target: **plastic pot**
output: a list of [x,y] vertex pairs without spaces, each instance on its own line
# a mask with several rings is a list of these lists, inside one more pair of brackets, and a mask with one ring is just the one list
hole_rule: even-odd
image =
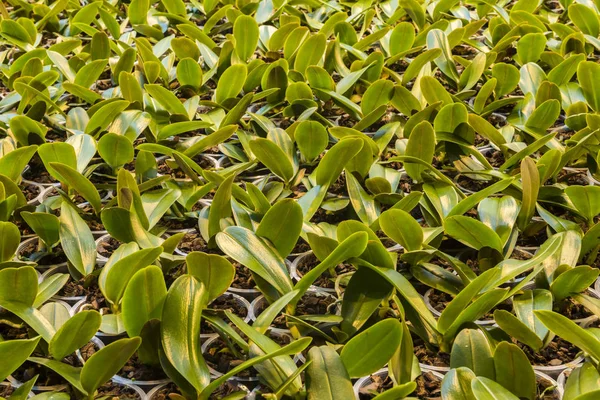
[[[40,283],[52,276],[58,273],[69,273],[67,265],[57,266],[51,267],[44,272],[41,276]],[[50,299],[63,301],[67,303],[72,306],[76,303],[86,298],[86,296],[63,296],[55,295]]]
[[[245,317],[243,318],[244,322],[248,323],[252,320],[253,316],[251,307],[251,303],[243,297],[237,294],[229,292],[226,292],[220,296],[211,303],[212,304],[218,299],[225,296],[231,296],[236,303],[247,311]],[[201,333],[201,339],[209,339],[217,333]],[[210,310],[211,306],[209,303],[208,307]],[[242,316],[237,316],[240,317]]]
[[[110,344],[114,341],[124,337],[126,337],[126,332],[115,334],[106,333],[101,331],[98,331],[95,336],[99,338],[106,344]],[[87,299],[84,299],[74,304],[71,310],[71,314],[74,315],[79,312],[87,310],[92,309],[91,304],[87,303]],[[100,310],[100,313],[103,314],[102,310]]]
[[[251,309],[252,321],[256,321],[257,317],[262,313],[263,309],[267,303],[267,301],[263,294],[254,300],[251,304]],[[315,294],[319,296],[326,296],[336,300],[337,302],[337,298],[333,294],[321,291],[322,290],[309,289],[305,294]],[[286,328],[281,328],[271,327],[270,330],[272,332],[284,333],[288,333],[291,331]],[[335,309],[335,314],[340,316],[341,310],[341,305],[338,303],[334,303],[336,308]],[[321,329],[328,327],[332,325],[331,323],[320,323],[315,326]]]
[[[105,346],[104,342],[97,337],[93,336],[90,340],[96,347],[99,350],[105,347]],[[75,352],[78,359],[82,365],[85,364],[85,360],[84,360],[82,355],[80,349],[79,349]]]
[[[6,382],[0,382],[0,386],[5,387],[12,387],[15,389],[19,388],[10,382],[8,381],[4,381]],[[28,396],[26,397],[30,398],[34,396],[35,395],[33,392],[29,392]]]
[[[298,282],[302,277],[302,272],[298,271],[298,267],[302,261],[313,254],[312,250],[300,254],[300,255],[293,259],[289,267],[290,275],[294,281]],[[315,285],[311,285],[311,289],[322,291],[326,293],[330,293],[336,296],[336,292],[335,288],[323,288]]]
[[[170,383],[164,383],[159,385],[158,385],[151,389],[146,395],[146,399],[151,400],[156,400],[159,393],[163,388]],[[235,390],[239,391],[243,391],[248,393],[247,400],[251,394],[247,387],[234,379],[231,379],[226,382],[234,386]]]
[[[357,380],[354,386],[354,390],[355,398],[358,400],[360,391],[364,388],[368,386],[373,383],[371,376],[376,375],[382,378],[387,377],[388,373],[388,368],[384,368],[374,373],[370,376],[363,377]],[[432,370],[428,368],[421,367],[422,372],[429,372],[441,381],[445,375],[437,371]]]
[[[35,236],[22,241],[19,245],[16,252],[14,260],[18,261],[22,261],[21,256],[24,252],[25,248],[32,244],[36,246],[38,245],[39,239],[37,236]],[[35,269],[45,270],[54,267],[64,267],[68,266],[66,261],[61,263],[47,264],[38,264]]]

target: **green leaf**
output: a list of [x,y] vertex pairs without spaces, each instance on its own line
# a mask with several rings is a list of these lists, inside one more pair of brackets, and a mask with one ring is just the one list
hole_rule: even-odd
[[255,52],[259,37],[259,28],[256,20],[252,17],[245,15],[240,15],[235,21],[233,28],[233,35],[235,39],[235,49],[238,56],[242,61],[248,60]]
[[431,327],[436,327],[437,323],[433,316],[425,304],[422,296],[417,292],[409,281],[402,274],[395,270],[388,268],[377,267],[361,260],[360,265],[368,268],[376,272],[390,283],[399,293],[419,314],[422,319]]
[[524,230],[529,223],[535,212],[537,199],[540,186],[540,182],[539,173],[534,161],[531,158],[527,157],[521,161],[521,172],[523,193],[520,212],[518,216],[517,223],[520,229]]
[[494,362],[496,373],[495,381],[507,389],[520,398],[524,398],[535,399],[536,391],[537,386],[535,373],[526,355],[517,345],[506,342],[500,342],[494,352]]
[[64,202],[61,207],[60,226],[60,237],[63,250],[73,267],[83,275],[86,276],[92,273],[94,269],[96,260],[96,245],[92,234],[89,227],[73,207]]
[[532,62],[534,63],[538,61],[540,57],[546,46],[546,36],[542,33],[528,33],[521,38],[517,43],[517,56],[521,65],[523,65]]
[[543,341],[530,328],[508,311],[504,310],[495,310],[494,315],[494,319],[501,329],[511,336],[535,350],[540,350],[543,346]]
[[98,143],[98,152],[103,159],[114,170],[133,160],[134,156],[134,151],[132,143],[127,137],[114,133],[109,133],[101,137]]
[[126,100],[116,100],[103,105],[92,115],[85,129],[85,133],[93,135],[104,130],[115,120],[117,116],[129,106],[130,102]]
[[595,282],[600,272],[598,269],[583,265],[581,265],[570,269],[562,273],[552,281],[550,289],[556,301],[560,301],[568,297],[574,293],[579,293],[583,292]]
[[88,359],[81,370],[81,386],[87,393],[92,394],[120,370],[135,352],[141,343],[141,338],[135,337],[117,340],[96,352]]
[[[426,51],[420,54],[411,61],[409,65],[405,71],[402,80],[402,85],[405,85],[419,74],[425,65],[434,60],[442,56],[442,50],[438,48],[434,48]],[[396,88],[398,89],[398,85]]]
[[19,182],[21,174],[25,167],[36,152],[38,147],[34,145],[31,146],[21,147],[4,154],[0,158],[0,171],[2,171],[2,175],[6,176],[14,182]]
[[184,58],[179,61],[176,70],[177,78],[180,83],[182,87],[189,87],[196,91],[202,86],[203,80],[202,74],[202,70],[198,62],[190,58]]
[[271,171],[288,183],[293,178],[294,174],[294,168],[290,159],[284,151],[274,141],[263,138],[256,138],[249,143],[249,147],[256,157]]
[[182,275],[174,282],[170,288],[165,301],[161,326],[162,345],[166,356],[176,370],[200,393],[210,382],[210,373],[202,356],[200,346],[200,335],[201,315],[207,304],[208,298],[208,292],[203,284],[191,275]]
[[38,154],[42,160],[47,171],[54,177],[59,180],[63,180],[60,174],[52,167],[51,163],[59,163],[75,169],[77,168],[77,159],[74,147],[71,144],[62,142],[54,142],[52,143],[43,143],[38,149]]
[[401,22],[395,26],[391,33],[390,38],[390,55],[393,56],[404,52],[410,49],[414,43],[415,35],[415,28],[411,23],[407,22]]
[[292,282],[283,259],[272,245],[249,230],[241,227],[233,226],[226,228],[216,236],[216,241],[223,252],[238,262],[247,267],[266,281],[276,289],[279,294],[284,294],[293,290]]
[[330,186],[336,181],[345,166],[345,163],[339,161],[342,160],[349,161],[360,152],[364,143],[362,139],[349,137],[341,140],[330,149],[326,153],[315,170],[314,173],[316,177],[317,185],[324,186]]
[[327,147],[329,139],[327,132],[320,122],[306,120],[299,123],[294,133],[294,137],[299,150],[304,157],[310,162],[314,161]]
[[446,219],[445,224],[445,230],[448,235],[469,246],[478,250],[484,247],[489,247],[502,252],[503,244],[498,235],[492,229],[475,219],[460,215],[462,216],[453,216]]
[[596,359],[600,359],[600,341],[592,334],[588,331],[582,328],[577,324],[569,319],[555,312],[548,310],[538,310],[533,312],[539,320],[555,334],[567,341],[578,347]]
[[[434,129],[428,121],[422,121],[413,128],[406,147],[405,155],[408,156],[417,158],[427,163],[431,163],[434,155],[436,142]],[[422,181],[421,173],[427,169],[423,165],[407,162],[406,161],[405,168],[407,173],[413,180]]]
[[468,368],[461,367],[461,368],[452,369],[446,373],[442,382],[441,390],[444,395],[445,400],[470,400],[475,398],[471,386],[472,380],[476,378],[476,375]]
[[204,285],[208,292],[208,301],[209,303],[225,292],[230,286],[233,281],[235,274],[235,267],[225,258],[215,254],[208,254],[195,251],[190,253],[186,257],[186,264],[188,273],[196,278]]
[[183,116],[188,120],[188,113],[185,107],[181,102],[175,95],[175,94],[162,86],[157,84],[147,84],[143,86],[147,93],[155,99],[168,112],[173,115],[179,115]]
[[[308,360],[313,362],[306,371],[306,387],[308,394],[308,399],[331,400],[345,400],[354,398],[353,388],[348,374],[340,357],[332,347],[324,346],[310,348]],[[327,371],[327,373],[322,372]]]
[[471,384],[474,396],[478,400],[517,400],[520,399],[511,393],[511,392],[492,380],[484,377],[477,377],[473,379]]
[[472,281],[462,290],[456,296],[447,306],[441,314],[437,323],[437,328],[440,332],[444,333],[452,326],[454,322],[469,305],[474,298],[482,291],[482,289],[499,277],[499,271],[495,269],[491,269],[484,272]]
[[590,362],[586,362],[582,365],[572,370],[565,385],[563,399],[575,399],[584,394],[599,394],[594,391],[597,391],[600,384],[600,374],[594,365]]
[[284,199],[274,204],[264,216],[256,230],[256,234],[261,237],[268,239],[277,250],[282,257],[287,257],[291,252],[295,246],[302,230],[303,216],[301,207],[293,199]]
[[141,249],[118,260],[108,268],[104,268],[101,277],[105,282],[101,287],[103,293],[108,301],[116,305],[120,303],[129,282],[138,271],[148,266],[156,260],[163,251],[162,247]]
[[401,323],[394,319],[387,319],[379,322],[355,336],[344,345],[340,357],[351,379],[369,375],[375,372],[384,366],[390,359],[395,352],[401,341],[403,332]]
[[321,263],[305,274],[295,286],[294,289],[299,290],[299,293],[292,303],[295,306],[304,293],[305,293],[318,277],[322,275],[327,269],[332,268],[347,259],[357,257],[363,253],[367,246],[368,235],[364,232],[356,232],[344,239]]
[[122,315],[123,323],[127,332],[130,337],[137,336],[141,334],[145,324],[152,319],[160,320],[162,316],[163,306],[167,294],[167,290],[162,271],[158,266],[149,266],[138,270],[133,276],[127,285],[124,292],[122,302]]
[[458,82],[459,78],[456,66],[452,57],[451,49],[444,31],[437,29],[432,29],[427,34],[427,47],[430,49],[438,48],[442,50],[442,54],[434,60],[436,64],[444,74],[455,82]]
[[38,308],[56,294],[66,285],[69,280],[69,274],[59,274],[54,274],[44,279],[39,285],[38,292],[34,303],[32,308]]
[[459,332],[454,341],[451,354],[450,368],[467,367],[477,375],[487,377],[491,379],[495,378],[495,370],[493,352],[492,346],[487,337],[486,333],[479,329],[464,329]]
[[215,101],[220,104],[223,104],[225,100],[236,97],[242,89],[247,76],[247,68],[245,64],[234,64],[226,69],[221,76],[217,83],[217,86],[215,94]]
[[401,245],[408,251],[418,250],[422,247],[423,241],[423,230],[419,224],[410,214],[405,211],[397,209],[390,209],[381,214],[379,221],[380,226],[384,233],[393,240]]
[[370,85],[365,92],[361,101],[361,106],[362,112],[366,115],[381,106],[386,105],[390,102],[394,94],[394,85],[392,81],[380,79]]
[[590,225],[593,224],[594,219],[600,212],[600,186],[570,186],[565,189],[565,192],[579,213],[584,216]]
[[350,337],[356,333],[367,321],[378,307],[383,299],[388,296],[391,290],[391,285],[382,277],[378,274],[366,268],[359,268],[352,276],[345,290],[342,305],[341,316],[344,318],[340,325],[340,329]]
[[52,357],[57,360],[61,360],[68,355],[87,344],[92,337],[96,334],[101,324],[101,316],[96,310],[88,310],[79,312],[65,322],[53,337],[49,344],[49,351]]
[[568,6],[568,15],[571,20],[584,34],[596,37],[600,34],[600,22],[596,11],[593,9],[583,4],[576,3]]
[[0,221],[0,236],[2,239],[0,242],[0,262],[8,261],[12,259],[19,245],[21,239],[21,235],[17,226],[10,222]]
[[313,65],[317,65],[325,52],[327,40],[324,34],[319,33],[309,37],[309,38],[304,41],[298,50],[294,63],[294,69],[303,75],[305,75],[308,67]]
[[50,167],[61,177],[61,181],[67,182],[85,199],[89,202],[97,214],[102,209],[102,205],[99,193],[93,183],[90,182],[86,177],[70,166],[56,162],[51,162]]
[[232,212],[231,205],[231,196],[234,176],[232,175],[221,183],[215,194],[214,198],[209,210],[208,229],[209,237],[211,238],[221,231],[221,220],[230,216]]
[[584,61],[578,64],[577,77],[587,103],[594,111],[599,112],[600,110],[600,65],[591,61]]
[[23,364],[35,349],[41,338],[40,336],[31,339],[15,340],[7,340],[0,342],[0,356],[3,361],[0,367],[0,380],[3,381],[20,366]]

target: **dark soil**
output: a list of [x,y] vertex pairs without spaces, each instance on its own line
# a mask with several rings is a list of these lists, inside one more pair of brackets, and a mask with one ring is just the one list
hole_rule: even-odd
[[121,244],[121,242],[114,238],[110,236],[99,242],[97,249],[98,254],[104,257],[108,258],[118,249]]
[[[430,372],[425,372],[416,379],[417,387],[415,391],[411,394],[421,399],[441,399],[441,380]],[[372,399],[381,393],[392,388],[393,384],[392,379],[387,375],[383,377],[376,375],[371,375],[372,383],[369,385],[360,389],[359,395],[359,399],[362,400]]]
[[41,191],[40,187],[35,185],[28,185],[20,188],[25,197],[27,201],[30,201],[38,197]]
[[115,399],[113,400],[122,399],[140,399],[140,395],[133,389],[129,387],[115,383],[116,382],[109,381],[98,389],[97,397],[101,397],[106,396],[110,399]]
[[[203,354],[208,365],[214,369],[214,370],[224,374],[243,363],[246,359],[242,359],[231,350],[223,339],[219,337],[211,343]],[[256,376],[256,371],[252,369],[246,369],[237,376],[244,377]]]
[[419,362],[423,364],[432,366],[437,367],[450,367],[450,354],[442,352],[438,352],[431,349],[426,346],[422,339],[415,337],[413,342],[414,346],[414,352]]
[[59,264],[63,263],[67,261],[67,257],[63,252],[60,244],[54,247],[52,253],[48,254],[47,252],[38,250],[38,241],[33,240],[24,247],[21,250],[19,257],[22,260],[28,261],[32,261],[36,262],[39,266],[47,266]]
[[[333,289],[335,285],[335,281],[338,275],[356,270],[351,265],[345,264],[338,264],[335,269],[336,276],[332,276],[329,270],[327,271],[317,278],[313,285],[323,288]],[[300,278],[317,266],[320,262],[316,256],[312,252],[302,258],[296,267]]]
[[234,262],[233,264],[236,270],[235,277],[234,275],[234,280],[230,286],[237,289],[254,289],[256,285],[253,279],[251,270],[244,266],[238,263]]
[[206,253],[211,252],[206,243],[199,232],[190,232],[185,234],[183,238],[177,247],[181,251],[186,253],[190,253],[194,251],[204,252]]
[[7,398],[13,393],[15,389],[9,384],[3,384],[5,385],[0,385],[0,397]]
[[331,307],[336,301],[334,297],[325,295],[318,295],[313,292],[307,292],[299,301],[296,308],[296,315],[324,315],[332,312]]
[[538,377],[537,382],[537,389],[538,399],[543,400],[559,400],[560,398],[558,391],[555,386],[551,385],[550,381],[539,379]]
[[167,377],[160,367],[155,367],[144,364],[140,361],[137,354],[134,354],[117,374],[122,377],[134,381],[148,381],[165,379]]
[[559,366],[570,362],[577,358],[577,356],[580,351],[579,349],[568,342],[559,337],[555,336],[548,346],[538,352],[535,352],[527,346],[520,343],[516,343],[524,352],[526,354],[532,365],[543,366]]

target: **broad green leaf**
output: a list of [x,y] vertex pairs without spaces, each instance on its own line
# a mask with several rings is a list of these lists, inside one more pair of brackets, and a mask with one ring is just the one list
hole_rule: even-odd
[[245,64],[234,64],[225,70],[218,81],[215,96],[215,101],[222,105],[224,101],[228,99],[237,97],[242,89],[247,76],[247,68]]
[[14,182],[18,182],[24,169],[38,149],[38,146],[34,145],[31,146],[21,147],[4,154],[0,158],[0,170],[2,174],[10,179]]
[[147,93],[151,96],[163,107],[172,115],[179,115],[183,116],[188,120],[188,113],[185,107],[177,97],[172,92],[160,85],[156,84],[147,84],[143,86]]
[[92,273],[94,269],[96,261],[96,245],[92,234],[89,227],[73,207],[64,202],[61,207],[60,226],[60,236],[62,248],[73,267],[81,274],[86,276]]
[[374,325],[355,336],[344,345],[340,357],[348,373],[351,378],[366,376],[375,372],[384,366],[390,359],[400,344],[402,337],[402,327],[401,323],[394,319],[386,319]]
[[137,337],[117,340],[96,352],[88,359],[81,370],[81,387],[88,393],[95,393],[96,390],[118,372],[135,352],[141,343],[141,339]]
[[[332,347],[324,346],[310,348],[308,360],[313,362],[306,371],[306,387],[309,400],[345,400],[354,398],[353,388],[348,374],[340,357]],[[322,372],[327,371],[327,373]]]
[[274,204],[264,216],[256,230],[256,234],[261,237],[268,239],[277,250],[281,257],[287,257],[291,252],[295,246],[302,230],[302,225],[303,217],[301,207],[293,199],[284,199]]
[[535,212],[540,185],[539,173],[534,162],[531,158],[527,157],[521,161],[521,172],[523,192],[521,207],[517,221],[519,227],[522,231],[528,225]]
[[565,189],[565,192],[577,210],[581,215],[585,217],[589,224],[592,224],[594,219],[600,212],[600,187],[596,186],[570,186]]
[[448,235],[465,244],[478,250],[484,247],[489,247],[502,252],[503,245],[498,234],[478,220],[468,217],[460,215],[447,218],[445,222],[445,230]]
[[[165,301],[161,326],[162,345],[166,356],[175,369],[200,393],[210,382],[210,373],[202,356],[200,346],[200,335],[201,315],[207,304],[208,298],[208,292],[203,284],[191,275],[182,275],[174,282],[170,288]],[[187,317],[182,319],[182,315]]]
[[535,316],[555,334],[567,341],[578,347],[596,359],[600,359],[600,343],[597,338],[586,330],[582,328],[577,324],[566,317],[549,310],[539,310],[534,312]]
[[293,290],[291,279],[284,261],[275,248],[268,242],[249,230],[241,227],[231,226],[216,235],[216,241],[223,252],[238,262],[247,267],[254,273],[258,275],[265,280],[276,289],[279,294],[284,294]]
[[450,368],[455,368],[464,367],[468,368],[478,376],[482,376],[494,379],[496,375],[495,370],[492,346],[488,339],[486,334],[480,329],[463,329],[456,337],[452,346]]
[[62,164],[58,162],[51,162],[50,166],[61,178],[64,182],[68,182],[74,190],[78,192],[82,197],[90,203],[96,213],[101,212],[102,206],[100,196],[95,186],[83,175],[73,168],[65,164]]
[[305,75],[308,67],[313,65],[317,65],[323,56],[327,45],[327,40],[324,34],[319,33],[309,37],[308,39],[304,41],[298,50],[294,63],[294,69],[303,75]]
[[8,261],[12,259],[19,245],[21,239],[21,235],[19,230],[17,226],[13,223],[4,221],[0,221],[0,236],[2,239],[0,242],[0,262]]
[[[419,159],[427,163],[431,163],[434,155],[436,142],[434,129],[428,121],[422,121],[413,128],[406,147],[405,155]],[[405,165],[406,172],[413,180],[422,181],[421,173],[427,169],[425,167],[419,164],[407,162]]]
[[361,139],[349,137],[341,140],[325,153],[314,173],[316,177],[317,185],[324,186],[330,186],[336,181],[345,166],[345,162],[340,162],[340,160],[346,160],[346,163],[359,153],[362,148],[364,141]]
[[423,230],[419,224],[410,214],[405,211],[397,209],[390,209],[381,214],[379,221],[380,227],[386,235],[404,247],[408,251],[418,250],[422,247],[423,241]]
[[274,141],[263,138],[256,138],[249,143],[249,146],[252,152],[268,169],[288,183],[293,178],[294,174],[294,168],[291,161],[284,151]]
[[84,133],[94,135],[106,129],[117,117],[117,116],[129,106],[130,102],[126,100],[118,100],[110,102],[103,105],[91,116]]
[[442,381],[441,389],[445,400],[470,400],[474,398],[474,395],[471,386],[471,381],[477,377],[470,369],[461,367],[461,368],[452,369],[446,373]]
[[52,357],[57,360],[61,360],[68,355],[87,344],[90,339],[97,333],[101,323],[101,316],[96,310],[88,310],[79,312],[65,322],[53,337],[49,344],[49,351]]
[[233,281],[235,274],[235,267],[225,258],[215,254],[209,254],[193,251],[186,256],[186,264],[188,273],[197,278],[200,282],[204,284],[208,292],[208,302],[210,302],[225,292],[230,286]]
[[0,367],[0,380],[4,381],[8,376],[21,366],[36,348],[41,338],[39,336],[31,339],[13,340],[7,340],[0,342],[0,356],[3,361]]
[[517,397],[508,390],[492,380],[484,377],[477,377],[473,379],[471,384],[473,393],[477,400],[517,400],[520,398]]
[[537,386],[535,373],[526,355],[517,345],[506,342],[500,342],[494,352],[494,361],[496,373],[495,381],[507,389],[520,398],[525,398],[534,399],[536,395],[536,390]]
[[594,111],[599,112],[600,110],[600,65],[591,61],[584,61],[578,64],[577,77],[587,103]]
[[238,56],[242,61],[248,60],[255,52],[259,37],[259,28],[256,21],[253,17],[242,15],[235,19],[233,30],[233,35],[235,39],[235,49]]
[[127,332],[130,337],[139,336],[142,332],[144,325],[149,321],[153,319],[160,320],[162,316],[163,306],[167,294],[167,290],[162,270],[156,266],[149,266],[138,270],[131,278],[124,291],[122,301],[122,315],[123,323]]

